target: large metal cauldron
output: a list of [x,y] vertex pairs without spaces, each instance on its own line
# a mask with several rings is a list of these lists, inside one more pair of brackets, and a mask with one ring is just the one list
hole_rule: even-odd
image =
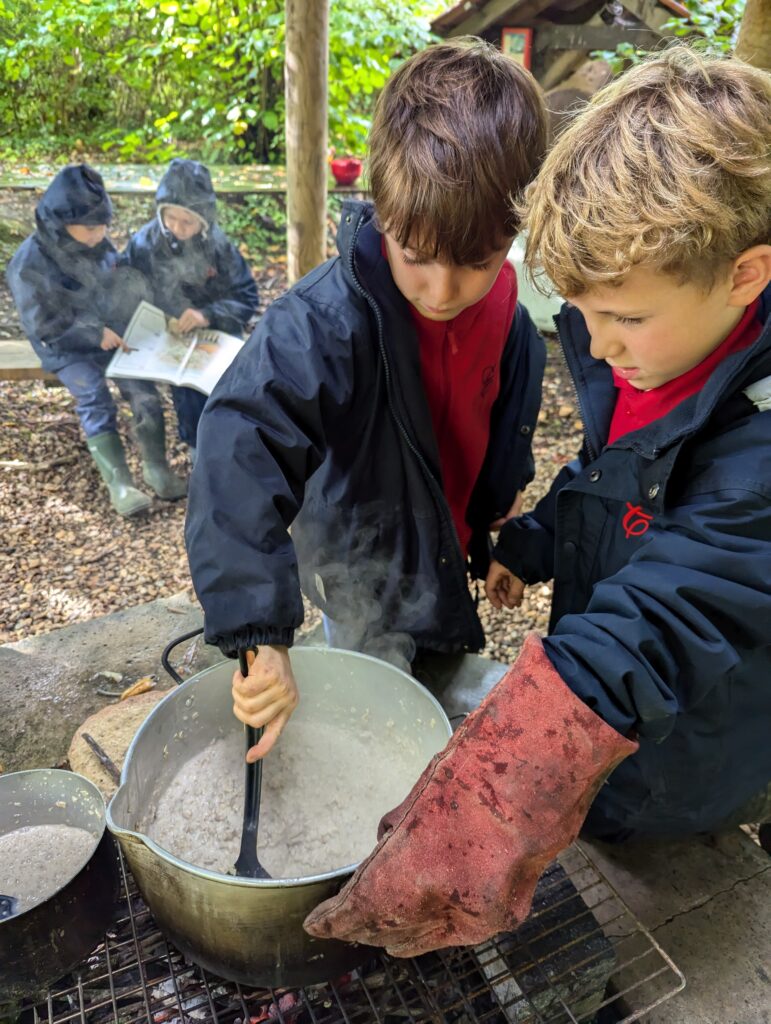
[[[191,959],[222,977],[246,984],[278,987],[303,985],[335,978],[365,960],[370,950],[335,941],[314,939],[302,930],[302,922],[312,908],[338,891],[357,865],[346,865],[324,874],[290,879],[244,879],[197,868],[165,851],[137,828],[150,800],[191,756],[216,737],[243,731],[232,712],[231,683],[234,663],[224,662],[193,677],[170,693],[150,714],[131,744],[124,765],[121,784],[107,810],[108,827],[117,836],[143,896],[164,933]],[[366,715],[370,730],[389,727],[410,738],[415,780],[433,755],[444,747],[452,729],[439,703],[416,680],[385,662],[357,653],[320,647],[295,647],[290,657],[302,699],[288,728],[296,721],[312,722],[322,736],[327,724],[347,721],[353,709]],[[374,773],[383,767],[373,763],[360,765],[362,773]],[[345,795],[346,778],[339,778],[339,793]],[[391,807],[374,808],[378,817]],[[271,769],[269,754],[264,772]]]
[[14,1002],[25,997],[41,997],[50,985],[77,965],[100,941],[113,916],[119,893],[118,859],[113,840],[105,828],[105,808],[102,795],[90,781],[75,773],[59,770],[37,769],[0,776],[0,835],[26,826],[67,825],[87,830],[94,836],[94,848],[86,863],[56,892],[35,906],[0,923],[0,1020],[11,1010]]

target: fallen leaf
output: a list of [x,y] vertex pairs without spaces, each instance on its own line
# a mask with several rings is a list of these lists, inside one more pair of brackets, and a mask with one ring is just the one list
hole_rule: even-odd
[[119,698],[121,701],[126,699],[154,689],[157,684],[153,675],[148,675],[141,678],[122,692]]

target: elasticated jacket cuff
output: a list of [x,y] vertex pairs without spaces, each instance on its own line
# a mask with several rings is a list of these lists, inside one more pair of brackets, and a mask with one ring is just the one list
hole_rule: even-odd
[[500,531],[497,544],[493,547],[492,558],[508,569],[528,585],[544,582],[552,577],[553,571],[552,559],[553,539],[541,530],[527,529],[527,517],[522,517],[504,524]]
[[222,653],[229,658],[237,658],[239,650],[246,650],[255,649],[261,646],[281,646],[292,647],[294,639],[294,628],[250,627],[238,632],[212,637],[206,636],[206,642],[218,646]]

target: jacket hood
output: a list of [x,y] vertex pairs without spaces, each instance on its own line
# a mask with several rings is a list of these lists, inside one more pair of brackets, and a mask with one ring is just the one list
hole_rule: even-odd
[[175,158],[160,181],[155,198],[156,206],[163,204],[170,204],[183,207],[199,215],[211,226],[216,221],[216,198],[209,171],[203,164],[192,160]]
[[112,215],[112,205],[100,174],[87,164],[67,166],[59,172],[44,193],[36,208],[35,214],[38,227],[48,233],[59,233],[66,225],[81,224],[91,226],[110,223]]

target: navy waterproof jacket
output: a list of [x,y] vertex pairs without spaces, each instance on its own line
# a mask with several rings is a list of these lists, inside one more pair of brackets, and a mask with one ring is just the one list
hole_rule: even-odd
[[156,204],[172,204],[191,209],[207,220],[207,230],[186,241],[179,241],[164,227],[159,214],[133,235],[120,261],[142,272],[151,290],[153,303],[170,316],[179,317],[189,306],[198,309],[208,318],[211,327],[239,337],[258,308],[258,291],[248,264],[214,221],[216,198],[207,169],[195,161],[176,159],[162,178],[156,194]]
[[109,239],[90,249],[70,237],[66,230],[68,224],[107,224],[111,215],[110,203],[98,174],[87,167],[73,166],[62,169],[46,190],[36,208],[36,231],[23,242],[8,265],[7,279],[21,318],[23,328],[46,371],[55,372],[65,366],[89,357],[109,362],[110,354],[99,349],[105,325],[121,330],[124,325],[112,322],[110,293],[117,254]]
[[[760,302],[765,329],[754,345],[723,360],[702,389],[657,421],[606,444],[616,397],[609,366],[589,356],[589,334],[578,310],[566,306],[557,320],[560,338],[577,391],[587,439],[579,461],[565,468],[534,512],[504,526],[494,556],[529,584],[554,578],[554,599],[546,653],[565,682],[600,716],[622,734],[638,733],[640,752],[623,762],[602,788],[587,819],[587,830],[601,838],[622,839],[638,834],[679,835],[712,829],[771,781],[771,291],[769,287]],[[751,385],[757,406],[744,392]]]
[[[300,586],[335,621],[367,621],[377,633],[407,633],[418,646],[439,651],[480,650],[484,634],[468,589],[467,567],[442,489],[439,455],[421,376],[418,342],[407,303],[394,284],[369,204],[345,203],[338,238],[339,257],[322,264],[271,305],[247,344],[217,385],[200,421],[197,463],[191,480],[186,537],[193,582],[205,612],[205,638],[231,656],[239,646],[290,644],[303,616]],[[484,575],[489,561],[488,526],[509,509],[516,495],[533,477],[531,442],[539,408],[545,351],[525,309],[518,306],[502,358],[500,392],[491,414],[490,442],[468,510],[476,575]]]

